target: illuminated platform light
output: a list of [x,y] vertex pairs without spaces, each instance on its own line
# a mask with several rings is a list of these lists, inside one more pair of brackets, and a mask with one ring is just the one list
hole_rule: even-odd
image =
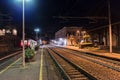
[[33,30],[36,32],[39,32],[40,30],[41,29],[37,28]]
[[31,2],[31,0],[24,0],[27,2]]
[[9,0],[9,4],[15,9],[18,11],[21,11],[22,10],[22,6],[23,2],[24,1],[25,4],[24,5],[26,13],[26,14],[30,14],[29,11],[33,11],[36,10],[36,4],[37,6],[36,2],[37,0],[13,0]]
[[[33,0],[24,0],[25,1],[27,2],[31,2]],[[20,2],[24,1],[23,0],[16,0],[16,1]]]

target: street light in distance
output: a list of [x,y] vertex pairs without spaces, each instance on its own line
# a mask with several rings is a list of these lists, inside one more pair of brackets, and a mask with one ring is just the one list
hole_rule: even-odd
[[40,31],[40,29],[39,28],[35,28],[34,30],[36,34],[36,41],[38,38],[38,34]]

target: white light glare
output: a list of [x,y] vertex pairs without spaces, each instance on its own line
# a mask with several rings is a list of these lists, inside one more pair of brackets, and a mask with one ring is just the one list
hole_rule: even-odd
[[64,46],[68,45],[67,44],[67,40],[65,38],[64,40]]
[[38,32],[41,31],[37,28],[33,30],[36,32]]
[[31,2],[31,0],[24,0],[27,2]]
[[61,38],[59,38],[59,41],[63,41],[63,39]]
[[[31,0],[24,0],[26,2],[31,2]],[[16,0],[16,1],[20,2],[24,1],[22,0]]]

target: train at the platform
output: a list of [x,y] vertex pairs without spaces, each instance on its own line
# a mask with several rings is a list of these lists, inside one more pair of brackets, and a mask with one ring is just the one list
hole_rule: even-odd
[[[31,48],[36,46],[37,45],[37,41],[36,41],[32,39],[27,39],[29,40],[24,40],[24,42],[25,48],[30,47]],[[23,46],[23,41],[22,39],[20,43],[21,47]]]

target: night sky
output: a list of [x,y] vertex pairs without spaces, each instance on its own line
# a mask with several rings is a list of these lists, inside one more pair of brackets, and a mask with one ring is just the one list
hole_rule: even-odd
[[[26,22],[25,21],[26,26],[26,30],[31,31],[35,31],[32,29],[36,28],[40,28],[41,29],[41,33],[50,32],[55,32],[65,26],[75,26],[90,27],[90,28],[94,26],[95,27],[99,27],[97,26],[108,24],[108,18],[107,20],[101,19],[95,19],[77,18],[59,18],[59,16],[70,17],[95,17],[93,16],[102,17],[108,17],[108,5],[107,0],[32,0],[35,1],[29,4],[26,4],[26,10],[25,14]],[[14,2],[17,0],[0,0],[0,13],[7,14],[11,15],[13,18],[11,25],[12,24],[20,25],[18,26],[21,27],[22,21],[22,7],[20,3],[19,3]],[[112,22],[115,22],[120,20],[120,0],[110,0],[111,6],[111,12]]]

